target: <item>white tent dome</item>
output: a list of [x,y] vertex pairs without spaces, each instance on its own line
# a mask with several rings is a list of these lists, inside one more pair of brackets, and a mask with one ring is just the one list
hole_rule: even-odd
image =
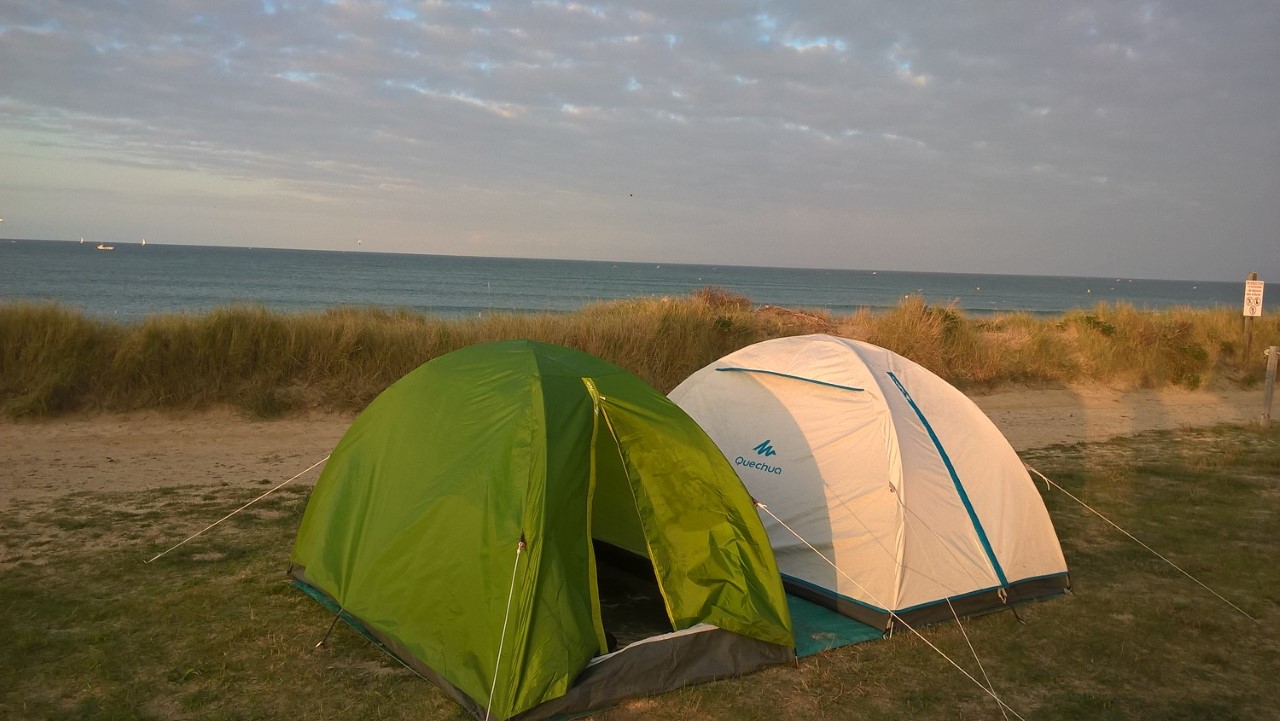
[[1068,586],[1067,569],[1055,531],[1037,489],[1008,441],[973,402],[929,370],[888,350],[860,342],[823,334],[764,341],[730,354],[691,375],[669,396],[703,427],[734,466],[751,494],[769,510],[763,519],[788,590],[880,628],[892,627],[890,611],[912,623],[951,617],[948,598],[959,614],[987,613],[1016,602],[1060,593]]

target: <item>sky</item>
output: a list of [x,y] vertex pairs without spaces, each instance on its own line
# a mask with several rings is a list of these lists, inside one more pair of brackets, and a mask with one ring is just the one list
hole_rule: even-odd
[[739,265],[1222,280],[1280,278],[1280,5],[1272,0],[1158,2],[1041,0],[559,2],[285,0],[3,0],[0,14],[0,237],[162,243]]

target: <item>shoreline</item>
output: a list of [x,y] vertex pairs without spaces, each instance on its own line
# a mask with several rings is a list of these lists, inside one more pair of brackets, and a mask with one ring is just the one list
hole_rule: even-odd
[[[122,414],[82,414],[50,419],[0,422],[0,465],[7,469],[0,477],[0,511],[33,502],[40,503],[72,493],[146,492],[172,486],[239,486],[264,489],[283,482],[331,453],[357,413],[312,413],[275,420],[250,420],[226,408],[203,411],[176,413],[151,411]],[[1256,422],[1262,413],[1263,389],[1198,390],[1170,389],[1122,391],[1092,386],[1042,390],[1016,389],[969,395],[1000,429],[1018,452],[1051,445],[1098,441],[1154,430],[1173,430]],[[299,478],[296,483],[314,483],[318,470]]]
[[[840,268],[822,268],[602,260],[515,258],[407,253],[170,244],[118,244],[109,255],[74,241],[21,240],[9,245],[9,286],[1,303],[57,301],[99,320],[136,324],[167,315],[199,315],[244,303],[285,314],[372,307],[458,320],[493,314],[498,308],[519,314],[575,313],[597,303],[684,296],[711,286],[749,297],[755,305],[821,310],[836,316],[891,311],[907,296],[918,295],[933,304],[984,317],[1024,313],[1043,318],[1088,311],[1101,302],[1154,311],[1185,307],[1214,311],[1240,307],[1243,286],[1235,280],[1220,280]],[[142,298],[120,276],[143,274],[152,280]],[[276,280],[284,271],[299,280],[299,287],[283,287]],[[207,277],[223,278],[225,282],[210,290]],[[299,289],[325,287],[320,294]],[[74,279],[51,283],[50,278]]]

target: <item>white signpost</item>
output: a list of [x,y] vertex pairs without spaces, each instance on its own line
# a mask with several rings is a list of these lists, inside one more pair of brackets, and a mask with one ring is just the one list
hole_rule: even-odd
[[1245,289],[1243,311],[1243,315],[1247,317],[1260,317],[1262,314],[1262,306],[1264,287],[1264,282],[1259,280],[1247,280],[1245,283]]
[[[1251,335],[1253,318],[1262,316],[1264,282],[1257,279],[1256,273],[1251,273],[1245,283],[1245,290],[1243,310],[1245,330],[1245,358],[1250,356]],[[1264,397],[1264,410],[1260,420],[1264,427],[1270,425],[1273,390],[1276,376],[1277,358],[1280,354],[1280,347],[1270,346],[1265,353],[1268,359]]]

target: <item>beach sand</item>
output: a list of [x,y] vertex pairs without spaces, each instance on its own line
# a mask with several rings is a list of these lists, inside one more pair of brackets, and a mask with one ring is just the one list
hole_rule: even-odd
[[[295,475],[329,455],[355,416],[351,414],[316,414],[271,421],[249,421],[227,410],[180,414],[153,413],[82,415],[50,420],[0,423],[0,511],[17,501],[39,501],[78,492],[135,492],[171,486],[233,485],[260,492]],[[1119,391],[1097,388],[1054,390],[1010,390],[971,396],[1019,450],[1063,443],[1100,440],[1156,429],[1176,429],[1255,421],[1262,413],[1262,389],[1214,391],[1159,390]],[[315,468],[296,482],[312,483],[320,471]]]

